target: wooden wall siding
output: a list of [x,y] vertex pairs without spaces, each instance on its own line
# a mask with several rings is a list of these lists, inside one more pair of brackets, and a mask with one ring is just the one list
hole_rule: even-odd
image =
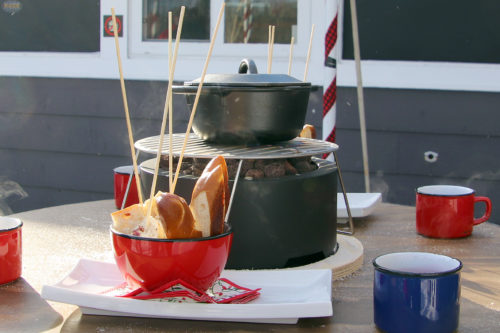
[[[20,211],[68,203],[109,198],[113,197],[113,168],[131,163],[119,81],[113,80],[2,77],[0,83],[0,192],[4,180],[16,181],[29,195],[20,200],[16,195],[7,198],[7,203],[13,211]],[[372,191],[382,192],[384,201],[403,204],[415,204],[415,187],[427,184],[443,183],[465,185],[476,189],[479,195],[486,195],[493,199],[493,222],[500,222],[500,172],[500,94],[487,93],[382,89],[365,89],[366,120]],[[364,192],[364,183],[356,89],[339,87],[337,95],[337,142],[340,146],[339,157],[347,190],[351,192]],[[159,133],[167,83],[154,81],[126,81],[127,92],[135,140]],[[322,101],[322,90],[317,88],[310,97],[306,122],[315,125],[321,137]],[[189,112],[182,96],[174,95],[174,132],[185,132]],[[436,163],[425,162],[423,154],[427,151],[434,151],[440,154]],[[152,157],[142,153],[141,160]]]
[[[377,89],[364,88],[364,92],[367,123],[370,130],[377,131],[443,134],[461,134],[469,136],[500,136],[500,126],[493,120],[498,120],[500,109],[500,93],[460,92],[429,90]],[[339,88],[338,95],[338,106],[342,112],[338,114],[339,125],[346,129],[359,129],[359,123],[356,90],[351,88]]]
[[[423,133],[402,133],[371,131],[368,134],[368,146],[370,170],[374,173],[379,172],[387,172],[395,174],[420,175],[440,177],[453,179],[458,178],[479,178],[492,181],[499,180],[500,175],[499,154],[493,154],[495,147],[500,151],[500,136],[485,138],[474,136],[467,137],[463,135],[454,134],[444,135],[431,135]],[[338,141],[340,148],[339,154],[342,158],[342,163],[348,165],[350,170],[354,172],[363,172],[363,165],[360,157],[361,147],[359,130],[352,130],[340,129]],[[423,154],[429,150],[439,154],[436,162],[432,163],[426,161]],[[345,149],[348,141],[351,149]],[[498,166],[495,170],[494,165]]]
[[[21,200],[15,195],[6,199],[9,207],[15,211],[20,211],[74,202],[109,198],[113,198],[113,168],[122,165],[131,164],[130,151],[121,95],[119,80],[44,79],[46,78],[9,78],[3,77],[0,82],[0,182],[10,180],[15,181],[28,193],[28,197]],[[126,84],[134,135],[136,139],[159,134],[167,82],[127,81]],[[189,112],[182,96],[174,96],[174,131],[185,131]]]
[[[500,223],[500,147],[500,94],[492,93],[374,89],[364,89],[371,188],[372,192],[382,192],[384,201],[403,204],[415,204],[415,187],[432,184],[450,184],[466,186],[476,189],[477,195],[489,196],[493,203],[493,212],[491,222]],[[348,192],[364,192],[363,167],[356,90],[349,88],[340,88],[338,92],[337,117],[337,143],[341,146],[338,154]],[[425,161],[424,156],[425,151],[433,151],[439,154],[436,162],[432,163]]]

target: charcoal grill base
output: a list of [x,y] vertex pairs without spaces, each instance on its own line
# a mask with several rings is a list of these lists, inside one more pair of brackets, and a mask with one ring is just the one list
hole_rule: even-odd
[[[269,269],[301,266],[322,260],[334,254],[337,247],[337,168],[333,162],[319,159],[313,159],[319,165],[317,170],[298,175],[255,180],[239,179],[228,222],[234,230],[233,244],[226,268],[231,269]],[[192,190],[198,178],[193,176],[180,176],[176,188],[176,193],[190,202]],[[140,166],[141,180],[145,194],[149,192],[153,176],[155,159],[144,161]],[[168,171],[160,170],[157,183],[157,190],[168,191]]]

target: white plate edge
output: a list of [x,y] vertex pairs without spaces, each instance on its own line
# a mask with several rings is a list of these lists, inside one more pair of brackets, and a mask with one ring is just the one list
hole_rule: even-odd
[[[179,317],[175,318],[147,315],[145,315],[140,317],[151,318],[180,319],[187,320],[200,320],[223,321],[239,322],[256,323],[262,323],[285,324],[296,324],[299,319],[298,317],[280,318],[234,318],[204,319],[193,317]],[[118,312],[114,311],[104,310],[86,307],[79,307],[83,314],[97,315],[106,316],[130,316],[129,313]]]
[[[371,193],[347,193],[349,203],[349,207],[351,212],[351,216],[356,218],[365,217],[371,214],[376,207],[382,200],[382,194],[377,192]],[[369,202],[362,206],[356,206],[355,202],[348,196],[359,195],[364,195],[370,198],[364,201],[364,203]],[[342,207],[337,206],[337,218],[348,218],[347,209],[345,203]],[[341,197],[344,202],[343,193],[337,193],[337,198]]]

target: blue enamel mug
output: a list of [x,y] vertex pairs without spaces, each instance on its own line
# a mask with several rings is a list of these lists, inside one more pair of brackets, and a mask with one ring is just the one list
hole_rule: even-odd
[[374,284],[373,288],[374,304],[374,320],[377,327],[381,330],[388,333],[395,332],[423,332],[430,333],[437,332],[441,333],[454,332],[458,328],[460,307],[460,272],[462,265],[460,260],[446,256],[432,253],[420,252],[400,252],[382,255],[377,257],[373,260],[374,269]]

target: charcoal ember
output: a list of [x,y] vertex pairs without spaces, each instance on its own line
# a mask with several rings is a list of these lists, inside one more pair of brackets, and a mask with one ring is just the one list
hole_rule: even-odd
[[181,165],[180,170],[182,171],[190,169],[192,169],[193,165],[192,161],[190,160],[183,160]]
[[206,166],[210,160],[211,159],[203,158],[193,158],[192,160],[193,168],[195,168],[203,170]]
[[160,164],[159,164],[161,168],[163,168],[168,169],[169,167],[169,157],[164,155],[162,155],[160,159]]
[[263,171],[258,169],[250,169],[244,174],[244,178],[249,179],[261,179],[265,177],[265,175]]
[[295,166],[299,173],[304,173],[316,170],[317,168],[317,167],[314,163],[306,161],[300,161],[302,162],[298,162]]
[[[193,164],[193,160],[190,158],[184,158],[182,162],[180,170],[182,174],[191,174],[192,172]],[[169,156],[167,155],[163,155],[160,160],[160,168],[168,170],[169,168]],[[177,166],[179,161],[179,157],[174,157],[173,160],[173,167],[174,171],[177,170]],[[184,173],[185,170],[189,170]]]
[[206,166],[210,160],[205,158],[192,158],[192,166],[191,171],[192,169],[192,175],[195,176],[199,177],[202,173]]
[[276,161],[265,165],[264,168],[264,173],[266,177],[271,178],[276,178],[285,176],[286,172],[285,167],[285,162],[283,161]]
[[298,174],[298,172],[296,168],[287,160],[285,162],[285,171],[286,175],[294,175]]
[[306,162],[312,161],[310,157],[298,157],[296,158],[291,158],[287,160],[290,162],[295,168],[297,164],[305,161]]
[[262,159],[263,160],[256,160],[254,163],[254,168],[260,170],[264,171],[266,164],[270,163],[270,161]]
[[293,166],[297,169],[298,173],[304,173],[312,171],[317,169],[317,165],[313,162],[312,161],[311,157],[302,157],[304,158],[299,158],[291,159],[290,161]]
[[231,160],[227,159],[229,160],[226,160],[226,163],[228,171],[228,175],[229,179],[234,179],[237,172],[237,171],[239,160],[230,159]]
[[[226,160],[228,171],[228,173],[229,179],[235,179],[240,160],[236,159],[230,159]],[[253,168],[254,166],[254,160],[243,160],[242,166],[240,172],[240,177],[244,177],[247,171]]]
[[192,175],[193,173],[193,168],[191,167],[183,169],[181,169],[180,172],[182,175]]
[[240,172],[240,174],[245,175],[247,171],[254,168],[255,160],[251,159],[247,160],[244,160],[243,165],[242,163],[242,168]]
[[192,173],[193,176],[200,177],[203,172],[204,169],[202,168],[197,167],[199,166],[193,166]]

